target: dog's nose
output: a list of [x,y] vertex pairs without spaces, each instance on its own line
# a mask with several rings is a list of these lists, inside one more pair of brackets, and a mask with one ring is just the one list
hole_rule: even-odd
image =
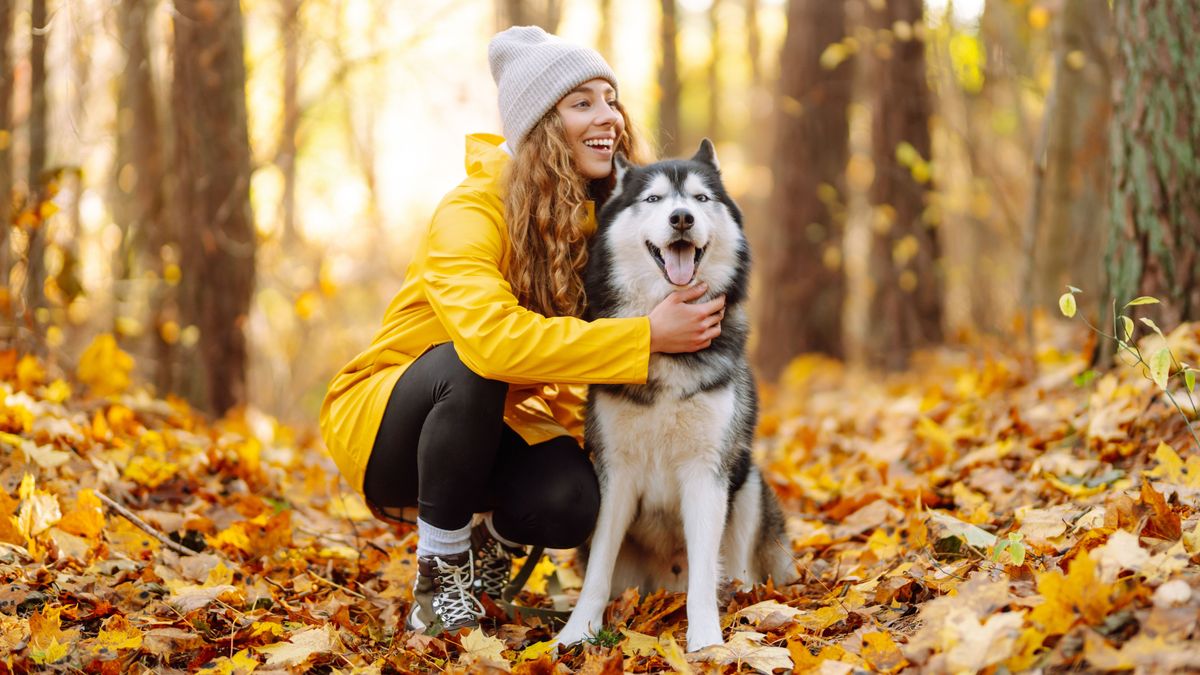
[[694,217],[688,210],[680,208],[672,212],[669,218],[669,221],[673,228],[681,231],[685,231],[691,228],[694,223]]

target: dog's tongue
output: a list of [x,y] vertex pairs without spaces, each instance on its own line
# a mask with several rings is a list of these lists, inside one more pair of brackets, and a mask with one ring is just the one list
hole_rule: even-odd
[[667,275],[671,283],[680,286],[687,285],[694,275],[695,259],[695,246],[684,242],[676,242],[668,246],[664,254],[664,259]]

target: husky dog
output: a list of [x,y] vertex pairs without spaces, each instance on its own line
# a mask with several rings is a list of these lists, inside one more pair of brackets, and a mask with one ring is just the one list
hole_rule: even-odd
[[622,155],[615,156],[616,189],[601,211],[599,230],[592,240],[584,283],[592,317],[644,317],[669,293],[704,281],[710,289],[706,297],[727,296],[721,335],[706,349],[694,353],[652,354],[645,385],[591,385],[587,407],[585,436],[593,453],[601,489],[601,507],[590,547],[584,584],[577,606],[556,641],[571,644],[599,631],[611,591],[631,587],[687,591],[688,651],[723,642],[716,600],[721,573],[743,582],[761,582],[770,577],[781,583],[793,580],[789,548],[784,543],[784,521],[775,496],[750,458],[757,413],[756,389],[745,354],[748,327],[744,307],[750,262],[740,211],[723,187],[713,146],[706,138],[691,160],[664,161],[644,167],[631,166]]

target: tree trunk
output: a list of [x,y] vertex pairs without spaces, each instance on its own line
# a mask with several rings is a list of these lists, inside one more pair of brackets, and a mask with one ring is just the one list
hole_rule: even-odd
[[681,149],[680,99],[681,89],[678,70],[677,45],[677,0],[661,0],[660,40],[661,60],[659,71],[659,81],[660,97],[659,104],[658,137],[659,145],[663,154],[670,157],[679,156]]
[[758,23],[758,0],[745,0],[746,5],[745,14],[748,55],[751,69],[751,88],[756,91],[763,86],[763,75],[760,61],[761,51],[761,35]]
[[614,18],[613,13],[612,0],[598,0],[598,11],[600,18],[600,23],[597,40],[598,50],[611,64],[615,56],[615,50],[613,36],[613,32]]
[[1047,172],[1045,178],[1046,199],[1038,230],[1037,259],[1034,300],[1037,306],[1052,308],[1069,283],[1086,291],[1079,299],[1094,314],[1099,308],[1098,298],[1102,297],[1104,238],[1097,236],[1095,224],[1103,221],[1105,202],[1093,196],[1107,193],[1109,173],[1109,126],[1112,113],[1110,66],[1111,62],[1112,20],[1109,11],[1095,11],[1092,0],[1067,0],[1060,20],[1056,77],[1056,105],[1049,138]]
[[199,359],[186,390],[190,398],[203,409],[220,414],[246,401],[247,344],[244,336],[255,279],[255,232],[249,200],[250,162],[246,109],[242,18],[238,0],[176,0],[173,99],[176,127],[177,204],[180,210],[182,265],[182,308],[186,322],[199,328]]
[[153,271],[159,281],[149,295],[150,331],[148,348],[153,357],[153,379],[160,396],[173,391],[176,384],[178,317],[178,302],[173,268],[169,270],[163,256],[163,248],[177,242],[165,209],[163,173],[166,169],[163,150],[164,134],[159,117],[155,77],[152,69],[149,27],[157,0],[121,0],[117,15],[119,38],[126,51],[126,59],[118,93],[118,118],[129,122],[119,126],[115,181],[118,195],[113,201],[114,215],[125,234],[113,276],[122,279],[136,279],[144,272]]
[[[924,46],[914,30],[911,39],[879,44],[874,51],[877,59],[872,134],[872,157],[876,174],[868,195],[873,209],[871,259],[874,286],[869,311],[867,357],[873,364],[890,369],[903,369],[912,351],[942,341],[942,283],[940,273],[940,250],[936,230],[924,221],[925,194],[930,188],[928,170],[931,152],[929,125],[931,98],[926,81]],[[875,30],[889,30],[899,21],[914,26],[923,20],[922,0],[889,0],[883,9],[870,12]]]
[[803,352],[821,352],[838,357],[843,356],[842,317],[845,292],[845,275],[841,264],[844,226],[844,171],[848,156],[848,107],[852,84],[852,66],[845,61],[832,70],[822,67],[819,60],[826,46],[844,38],[846,28],[844,4],[822,0],[791,0],[788,11],[788,29],[783,48],[773,167],[774,185],[769,210],[769,229],[764,235],[765,246],[759,246],[763,285],[768,290],[760,301],[757,361],[764,376],[773,380],[793,356]]
[[9,236],[13,219],[12,209],[13,173],[12,146],[13,139],[12,102],[14,83],[14,62],[10,50],[14,16],[12,0],[2,0],[0,4],[0,296],[0,312],[7,314],[10,301],[9,290],[10,252],[11,243]]
[[1112,135],[1113,178],[1109,195],[1111,235],[1106,262],[1110,295],[1119,309],[1134,296],[1151,295],[1163,301],[1150,312],[1167,331],[1181,321],[1200,319],[1200,165],[1196,154],[1200,144],[1200,51],[1194,36],[1200,31],[1200,13],[1192,0],[1125,0],[1115,3],[1115,22],[1118,44]]
[[297,138],[300,116],[298,103],[300,18],[299,13],[301,0],[281,0],[282,21],[281,29],[284,51],[283,96],[282,120],[277,157],[277,163],[285,180],[282,198],[283,233],[282,241],[286,250],[298,241],[296,222],[296,168]]
[[707,135],[709,139],[716,143],[720,140],[721,126],[721,103],[724,97],[724,93],[721,88],[719,68],[721,61],[719,15],[722,4],[720,0],[712,0],[708,13],[708,17],[710,37],[710,56],[707,68],[708,108],[707,122],[708,130]]
[[562,9],[562,0],[502,0],[498,5],[498,28],[503,30],[511,26],[537,25],[549,33],[556,33],[561,19]]
[[[29,138],[28,181],[28,205],[36,210],[44,195],[44,184],[43,175],[46,169],[46,127],[47,115],[46,92],[46,49],[48,24],[47,17],[46,0],[31,0],[30,107],[28,122]],[[46,239],[45,224],[39,217],[38,224],[30,232],[26,255],[25,299],[27,311],[32,312],[44,305],[45,260],[45,245]]]

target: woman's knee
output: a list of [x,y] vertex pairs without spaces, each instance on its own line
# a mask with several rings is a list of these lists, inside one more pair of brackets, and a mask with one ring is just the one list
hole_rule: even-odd
[[599,510],[600,498],[598,482],[590,464],[583,458],[583,465],[560,471],[537,482],[537,489],[513,488],[522,492],[521,498],[513,500],[506,508],[496,508],[496,524],[502,535],[524,544],[534,544],[552,548],[571,548],[583,544],[594,529]]

